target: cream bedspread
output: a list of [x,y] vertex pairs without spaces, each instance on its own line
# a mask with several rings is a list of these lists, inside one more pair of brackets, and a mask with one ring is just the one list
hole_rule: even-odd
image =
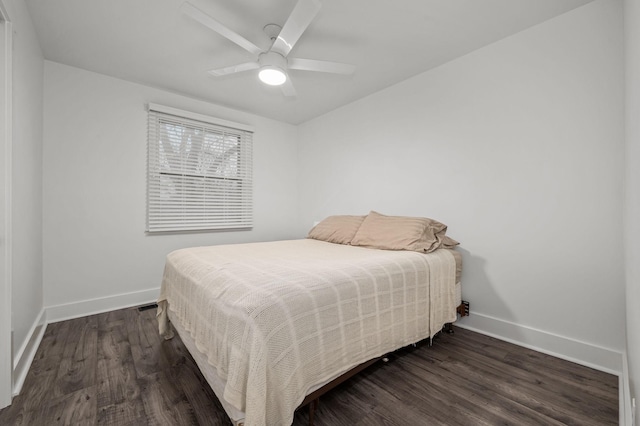
[[375,250],[306,239],[299,240],[191,248],[174,251],[167,256],[159,301],[158,317],[161,334],[169,333],[166,309],[170,309],[226,383],[223,398],[246,414],[245,425],[290,425],[295,410],[313,385],[332,379],[361,363],[435,334],[445,323],[455,321],[455,260],[450,250],[440,250],[427,254],[413,252]]

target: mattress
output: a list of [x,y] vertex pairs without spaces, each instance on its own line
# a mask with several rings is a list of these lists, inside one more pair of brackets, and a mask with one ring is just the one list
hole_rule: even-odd
[[288,241],[194,248],[176,251],[168,255],[159,303],[159,327],[166,334],[168,314],[232,420],[250,425],[267,424],[290,424],[295,409],[307,394],[363,362],[435,334],[447,322],[453,322],[460,296],[456,295],[457,257],[451,250],[441,250],[428,254],[386,251],[339,245],[313,240]]

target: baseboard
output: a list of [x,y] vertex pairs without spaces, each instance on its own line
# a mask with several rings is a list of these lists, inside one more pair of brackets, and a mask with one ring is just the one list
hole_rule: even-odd
[[13,368],[13,379],[12,392],[13,396],[18,395],[23,385],[38,348],[40,344],[46,328],[46,310],[43,308],[30,329],[26,339],[18,351],[14,359]]
[[46,307],[48,323],[52,323],[110,311],[154,302],[157,300],[160,290],[158,288],[134,292],[80,301],[64,304]]
[[630,390],[629,373],[628,366],[627,353],[622,353],[622,372],[619,378],[619,400],[620,420],[619,422],[620,426],[634,426],[634,411],[631,400],[632,398]]
[[502,340],[595,369],[619,376],[622,374],[623,353],[610,349],[547,332],[474,312],[468,317],[464,317],[456,322],[457,326]]

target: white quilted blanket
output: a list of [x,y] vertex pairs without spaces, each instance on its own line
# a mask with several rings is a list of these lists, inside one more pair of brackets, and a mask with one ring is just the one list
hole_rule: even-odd
[[291,425],[294,412],[312,386],[332,379],[361,363],[435,334],[447,322],[455,322],[455,262],[450,250],[437,250],[429,255],[415,252],[374,250],[306,239],[300,240],[190,248],[174,251],[167,256],[159,302],[158,317],[161,334],[168,333],[166,309],[170,309],[226,383],[224,395],[218,395],[246,414],[245,426]]

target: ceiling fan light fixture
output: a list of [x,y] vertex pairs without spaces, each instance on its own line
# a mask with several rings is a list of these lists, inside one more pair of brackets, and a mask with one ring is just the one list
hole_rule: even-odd
[[264,84],[275,86],[279,86],[285,83],[288,77],[285,71],[287,68],[287,61],[283,56],[275,52],[268,51],[259,55],[258,62],[260,65],[259,78]]
[[268,85],[277,86],[281,85],[285,83],[287,78],[286,73],[281,69],[277,67],[271,66],[266,66],[261,68],[258,75],[260,80],[264,83]]

